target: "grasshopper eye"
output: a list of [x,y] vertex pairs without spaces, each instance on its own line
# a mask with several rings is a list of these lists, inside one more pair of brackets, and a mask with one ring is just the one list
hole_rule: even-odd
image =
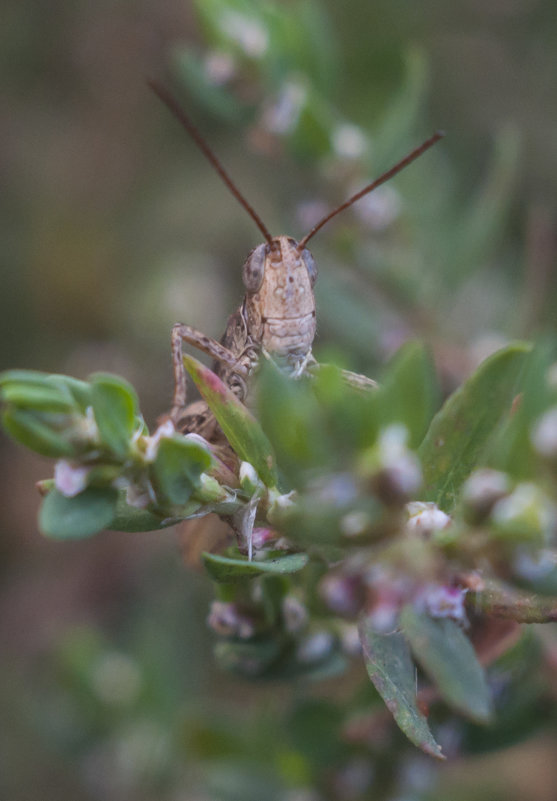
[[311,286],[313,287],[316,281],[317,277],[317,269],[312,255],[308,249],[304,248],[301,255],[304,263],[307,269],[309,275]]
[[248,257],[244,265],[242,274],[243,282],[247,292],[252,294],[258,291],[261,286],[263,279],[265,265],[265,261],[267,253],[267,244],[261,244],[252,251]]

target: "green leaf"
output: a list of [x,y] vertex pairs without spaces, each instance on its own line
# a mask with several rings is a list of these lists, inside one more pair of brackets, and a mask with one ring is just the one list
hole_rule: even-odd
[[433,364],[429,352],[422,342],[408,342],[400,348],[394,357],[381,381],[378,396],[381,412],[381,421],[384,426],[397,422],[404,424],[409,432],[408,446],[413,449],[418,447],[426,432],[436,406],[438,392]]
[[49,374],[40,371],[19,369],[11,369],[0,373],[0,388],[13,384],[22,384],[39,387],[44,386],[47,381]]
[[433,500],[443,509],[448,512],[452,511],[461,485],[479,464],[495,428],[510,411],[517,390],[518,380],[531,347],[524,343],[514,343],[499,351],[484,361],[476,371],[446,402],[433,420],[419,451],[422,462],[426,492],[425,500]]
[[209,452],[199,444],[185,439],[179,435],[168,438],[164,437],[160,440],[155,460],[152,466],[153,475],[157,488],[168,502],[175,505],[184,505],[198,486],[201,473],[209,469],[212,463],[212,458]]
[[83,413],[88,407],[92,405],[91,390],[91,385],[87,382],[69,376],[58,374],[53,374],[48,376],[48,382],[69,392],[76,404]]
[[[330,465],[332,456],[329,447],[330,443],[322,409],[313,391],[310,379],[294,380],[283,373],[271,362],[265,360],[258,374],[257,395],[258,417],[275,450],[281,469],[292,484],[299,484],[303,479],[304,471],[321,467],[325,464]],[[325,387],[328,378],[338,378],[338,371],[326,370],[327,376],[318,376],[317,380]]]
[[66,497],[57,490],[51,491],[42,502],[39,512],[39,528],[46,537],[60,540],[85,538],[111,527],[115,516],[118,493],[114,488],[97,488],[89,487],[81,493],[71,498]]
[[118,458],[124,458],[128,455],[130,447],[130,441],[137,424],[138,403],[135,391],[131,385],[123,379],[115,375],[98,373],[90,377],[92,385],[91,398],[94,415],[102,441]]
[[305,553],[297,553],[281,556],[263,561],[248,561],[247,559],[226,557],[205,552],[202,556],[203,562],[209,574],[213,580],[224,583],[229,583],[257,577],[264,574],[275,574],[279,575],[295,573],[303,569],[308,562],[309,556]]
[[408,605],[402,610],[401,623],[415,657],[429,677],[434,681],[445,701],[456,710],[477,723],[488,723],[492,714],[491,699],[484,672],[477,659],[471,642],[455,621],[449,619],[433,618],[426,614],[416,612],[412,606]]
[[71,412],[74,407],[73,397],[53,386],[49,386],[45,381],[42,385],[27,383],[14,383],[5,384],[2,388],[2,399],[5,403],[29,409],[45,412]]
[[125,491],[119,491],[118,497],[114,516],[110,525],[110,529],[115,531],[130,532],[140,532],[158,530],[175,524],[176,519],[165,519],[152,513],[146,509],[142,509],[129,505],[126,500],[126,495]]
[[390,710],[399,727],[409,739],[426,753],[438,759],[444,759],[441,748],[432,735],[425,717],[417,707],[415,692],[415,669],[406,640],[399,632],[384,634],[375,632],[368,621],[364,619],[360,624],[360,636],[366,668],[370,679]]
[[276,487],[277,477],[275,459],[270,442],[256,419],[216,375],[196,359],[188,355],[183,355],[184,367],[192,377],[200,392],[212,411],[232,447],[241,459],[250,463],[267,487]]
[[28,410],[13,408],[7,408],[2,415],[2,424],[10,436],[24,446],[44,456],[52,458],[75,456],[77,452],[77,448],[63,433],[59,433],[56,429],[60,422],[59,415],[39,414]]
[[518,407],[513,415],[501,428],[495,441],[494,449],[493,466],[508,472],[514,477],[520,480],[531,478],[536,479],[539,465],[539,456],[534,450],[531,440],[532,426],[548,407],[555,403],[555,388],[551,386],[548,377],[548,372],[557,357],[555,343],[545,342],[536,345],[527,361],[521,383],[523,390]]
[[220,641],[215,644],[215,657],[221,668],[243,676],[252,677],[260,676],[266,672],[280,656],[283,645],[279,638],[275,636],[255,638],[247,642],[229,641]]

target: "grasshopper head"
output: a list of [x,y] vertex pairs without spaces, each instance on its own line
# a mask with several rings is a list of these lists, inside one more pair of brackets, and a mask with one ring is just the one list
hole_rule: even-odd
[[312,255],[306,248],[299,250],[297,241],[285,236],[280,236],[260,245],[251,252],[243,267],[243,279],[246,290],[245,313],[249,336],[271,355],[280,359],[284,357],[296,361],[310,354],[315,331],[315,304],[313,292],[317,272]]

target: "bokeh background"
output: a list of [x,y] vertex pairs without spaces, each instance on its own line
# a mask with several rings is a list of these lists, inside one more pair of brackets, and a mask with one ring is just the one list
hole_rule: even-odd
[[[269,4],[179,0],[99,2],[4,0],[0,35],[0,368],[25,367],[85,377],[96,369],[118,372],[135,384],[149,425],[167,408],[172,391],[168,332],[179,319],[217,338],[242,295],[240,266],[260,235],[146,84],[146,77],[166,75],[216,151],[272,231],[301,237],[323,210],[343,200],[439,127],[448,133],[442,144],[388,186],[324,230],[311,246],[319,266],[317,355],[373,375],[404,340],[417,335],[431,344],[445,390],[453,388],[485,355],[509,338],[544,335],[556,328],[557,6],[549,0],[363,1],[312,0]],[[37,531],[35,481],[51,474],[52,465],[1,438],[0,639],[0,797],[16,801],[60,799],[177,800],[273,798],[312,801],[295,788],[303,782],[303,748],[278,728],[292,691],[281,685],[251,686],[221,674],[213,665],[205,620],[211,589],[203,575],[182,564],[175,531],[128,535],[108,533],[83,543],[46,542]],[[434,771],[418,761],[422,785],[407,798],[554,799],[556,743],[529,721],[527,742]],[[293,789],[274,788],[262,767],[271,759]],[[252,8],[267,8],[270,40]],[[337,685],[311,689],[316,694],[343,694]]]

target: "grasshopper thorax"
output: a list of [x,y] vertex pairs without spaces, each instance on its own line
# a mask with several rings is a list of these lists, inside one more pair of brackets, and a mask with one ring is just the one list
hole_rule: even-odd
[[260,245],[251,252],[244,265],[243,276],[246,293],[243,310],[249,337],[271,356],[280,360],[285,359],[294,367],[310,355],[315,332],[315,305],[313,289],[317,273],[312,254],[305,248],[300,249],[296,241],[286,236],[280,236]]

